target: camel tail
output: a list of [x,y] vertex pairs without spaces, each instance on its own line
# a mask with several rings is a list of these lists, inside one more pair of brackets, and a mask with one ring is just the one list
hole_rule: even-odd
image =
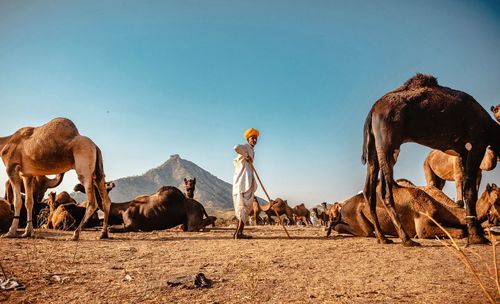
[[95,173],[95,177],[96,181],[99,181],[103,179],[104,177],[104,173],[102,155],[101,150],[96,145],[96,158]]
[[373,140],[372,125],[372,110],[370,110],[365,121],[363,133],[363,144],[362,155],[361,159],[363,165],[367,163],[367,158],[369,154],[370,145],[370,141]]

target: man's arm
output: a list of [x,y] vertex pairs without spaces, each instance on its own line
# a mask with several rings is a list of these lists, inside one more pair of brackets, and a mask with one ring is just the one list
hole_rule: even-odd
[[253,161],[248,152],[246,145],[239,144],[241,145],[235,145],[234,150],[235,152],[241,155],[245,158],[245,160],[249,162],[253,162]]

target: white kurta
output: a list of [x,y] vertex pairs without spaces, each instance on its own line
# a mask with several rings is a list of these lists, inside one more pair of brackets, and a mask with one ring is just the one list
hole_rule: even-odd
[[233,200],[236,217],[246,223],[249,211],[252,207],[253,199],[257,186],[251,165],[245,160],[245,157],[249,156],[254,160],[254,148],[249,144],[242,144],[234,147],[235,152],[239,155],[237,157],[233,162],[235,169],[233,179]]

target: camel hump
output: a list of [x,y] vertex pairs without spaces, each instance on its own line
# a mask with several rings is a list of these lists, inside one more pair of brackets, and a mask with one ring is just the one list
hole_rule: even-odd
[[418,73],[417,74],[408,80],[403,85],[404,89],[413,89],[427,87],[435,87],[439,86],[437,79],[434,77],[435,76]]

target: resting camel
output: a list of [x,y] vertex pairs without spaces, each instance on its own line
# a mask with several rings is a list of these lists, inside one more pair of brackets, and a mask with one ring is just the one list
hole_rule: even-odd
[[[432,150],[425,159],[424,164],[424,172],[427,184],[427,185],[436,187],[441,190],[444,188],[446,181],[455,181],[456,187],[456,200],[459,205],[463,206],[463,194],[464,174],[462,165],[462,161],[459,156],[455,156],[447,154],[439,150]],[[497,162],[497,155],[489,148],[488,148],[483,158],[478,171],[475,185],[478,191],[482,176],[482,171],[490,171],[496,168]]]
[[[433,238],[437,236],[445,236],[444,232],[425,216],[421,215],[419,211],[428,214],[446,228],[454,238],[461,238],[467,236],[467,228],[464,209],[457,206],[448,198],[451,203],[438,201],[425,191],[416,187],[402,187],[394,184],[393,192],[395,201],[395,208],[399,215],[404,228],[412,237],[425,238]],[[371,217],[371,212],[362,194],[357,195],[349,199],[343,204],[336,204],[331,208],[332,218],[327,234],[329,236],[332,229],[340,233],[348,233],[356,236],[373,237],[375,232]],[[480,222],[486,221],[494,209],[500,205],[500,188],[493,184],[492,186],[488,185],[486,190],[481,196],[476,205],[476,211]],[[376,210],[384,235],[397,236],[397,231],[384,205],[383,198],[378,194]],[[436,191],[442,192],[433,186],[424,188],[432,188]]]
[[32,215],[34,182],[37,176],[60,174],[75,168],[79,180],[86,187],[88,205],[84,219],[73,234],[73,240],[77,240],[82,228],[97,208],[95,199],[94,184],[98,188],[103,200],[104,224],[100,238],[108,238],[108,217],[110,205],[110,200],[105,190],[105,177],[100,149],[87,137],[80,135],[76,127],[71,120],[63,118],[55,118],[46,124],[38,127],[29,127],[21,128],[12,135],[0,138],[0,149],[2,159],[6,167],[6,171],[13,188],[15,213],[13,222],[6,237],[16,237],[19,223],[19,217],[22,204],[21,195],[21,183],[24,183],[26,194],[27,224],[23,237],[28,237],[33,235]]
[[68,212],[68,211],[64,209],[63,205],[58,202],[56,196],[56,192],[50,192],[48,196],[49,205],[50,211],[47,219],[47,223],[44,228],[54,229],[67,230],[71,227],[76,226],[77,222]]
[[193,199],[194,197],[195,188],[196,184],[196,178],[192,179],[188,179],[184,178],[185,194],[187,197]]
[[368,164],[366,180],[363,194],[370,207],[370,214],[374,222],[375,234],[380,243],[391,243],[382,232],[376,211],[377,201],[376,193],[379,171],[381,172],[382,189],[381,194],[390,217],[404,246],[414,246],[419,244],[411,240],[404,228],[395,209],[393,193],[393,168],[396,162],[401,144],[408,142],[414,142],[451,154],[460,156],[465,170],[464,196],[469,243],[487,243],[482,227],[478,223],[476,211],[477,192],[476,183],[479,167],[487,146],[490,145],[493,151],[498,155],[500,151],[500,125],[496,123],[474,98],[463,92],[440,86],[435,78],[429,75],[417,74],[397,89],[382,96],[372,107],[365,121],[362,161]]
[[12,210],[11,209],[10,205],[6,200],[2,199],[0,199],[0,231],[4,232],[8,231],[8,229],[10,226],[12,222],[14,214]]
[[139,196],[128,203],[128,208],[122,212],[123,222],[123,226],[112,226],[111,231],[116,232],[147,231],[168,229],[179,225],[183,225],[183,231],[198,231],[208,225],[211,219],[203,219],[204,213],[204,207],[198,202],[185,196],[180,190],[175,187],[169,186],[163,186],[156,192],[150,195]]
[[312,225],[312,223],[310,217],[310,211],[305,207],[304,203],[301,203],[301,204],[294,207],[292,209],[293,214],[294,214],[299,217],[305,217],[305,223],[311,225]]

